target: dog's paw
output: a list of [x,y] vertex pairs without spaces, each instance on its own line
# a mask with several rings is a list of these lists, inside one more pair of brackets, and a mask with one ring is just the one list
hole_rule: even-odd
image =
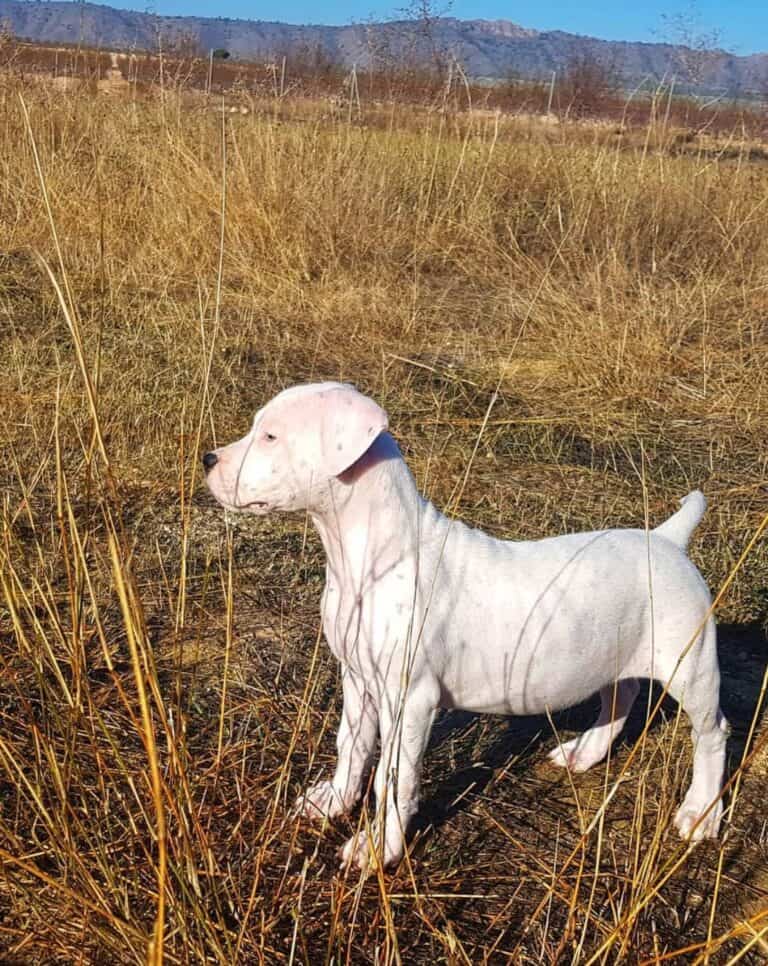
[[341,860],[340,867],[343,870],[351,868],[356,868],[364,874],[368,874],[373,871],[377,860],[373,843],[369,841],[369,836],[366,830],[361,830],[349,839],[341,848],[338,853]]
[[547,754],[549,759],[555,766],[567,768],[572,772],[584,772],[600,761],[605,757],[606,752],[604,748],[596,746],[583,735],[558,745]]
[[547,757],[550,762],[558,767],[565,768],[570,768],[569,753],[569,746],[572,742],[566,742],[555,747],[547,753]]
[[345,812],[346,808],[342,797],[330,779],[315,784],[299,797],[291,813],[293,817],[303,817],[313,821],[321,821],[334,819]]
[[717,838],[723,810],[723,805],[720,799],[707,811],[711,802],[698,802],[694,800],[690,801],[686,798],[676,814],[674,823],[681,838],[696,842],[704,840]]
[[397,865],[403,856],[402,842],[399,847],[388,847],[384,845],[383,851],[377,835],[372,838],[366,830],[361,830],[349,839],[339,851],[339,856],[341,860],[340,866],[342,870],[356,868],[365,875],[369,875],[374,872],[380,863],[385,867]]

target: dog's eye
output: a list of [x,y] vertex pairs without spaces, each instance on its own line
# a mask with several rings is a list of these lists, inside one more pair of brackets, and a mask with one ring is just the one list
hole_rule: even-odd
[[265,431],[263,439],[264,438],[266,442],[272,442],[276,441],[277,437],[273,434]]

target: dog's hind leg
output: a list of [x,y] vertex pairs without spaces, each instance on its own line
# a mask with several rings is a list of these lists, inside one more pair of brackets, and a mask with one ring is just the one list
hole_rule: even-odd
[[555,764],[575,772],[585,771],[603,759],[607,755],[612,743],[622,730],[639,690],[639,684],[635,678],[627,678],[600,689],[601,709],[599,717],[594,726],[576,738],[559,745],[549,753],[550,760]]
[[719,707],[719,675],[716,652],[716,631],[714,621],[710,617],[700,639],[679,667],[671,670],[671,676],[666,683],[669,694],[676,699],[691,721],[694,750],[692,782],[675,817],[675,824],[682,838],[697,840],[717,837],[723,809],[721,795],[726,755],[726,744],[729,726]]

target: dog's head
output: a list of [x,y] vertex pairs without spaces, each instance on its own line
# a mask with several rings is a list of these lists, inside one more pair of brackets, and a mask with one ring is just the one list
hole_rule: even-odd
[[377,404],[346,384],[327,382],[293,387],[282,392],[256,413],[250,433],[236,442],[206,453],[202,458],[207,483],[214,497],[227,508],[245,510],[262,515],[277,510],[312,509],[328,486],[328,482],[346,471],[363,456],[373,442],[388,427],[387,415]]

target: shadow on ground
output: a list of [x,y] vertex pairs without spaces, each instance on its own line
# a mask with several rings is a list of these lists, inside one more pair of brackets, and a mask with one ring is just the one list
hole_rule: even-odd
[[[534,765],[531,759],[540,756],[543,745],[548,751],[557,741],[546,716],[526,717],[503,717],[453,711],[440,714],[433,730],[428,753],[427,786],[414,830],[422,834],[429,828],[438,828],[467,806],[474,797],[487,791],[501,776],[512,781]],[[731,726],[728,748],[728,766],[731,770],[741,761],[760,695],[768,661],[768,639],[765,628],[758,623],[718,625],[718,650],[721,672],[721,707]],[[626,726],[614,745],[614,752],[633,744],[643,731],[648,710],[654,706],[662,691],[655,683],[649,696],[647,682],[641,690]],[[600,700],[595,696],[587,702],[553,716],[553,723],[559,734],[568,736],[588,728],[596,721]],[[651,733],[659,729],[665,717],[676,715],[677,705],[671,698],[665,698],[661,712],[651,726]],[[538,776],[542,796],[547,796],[547,785],[560,786],[562,773],[552,766],[550,783],[541,771]],[[757,734],[761,732],[766,715],[764,702],[758,714]]]

